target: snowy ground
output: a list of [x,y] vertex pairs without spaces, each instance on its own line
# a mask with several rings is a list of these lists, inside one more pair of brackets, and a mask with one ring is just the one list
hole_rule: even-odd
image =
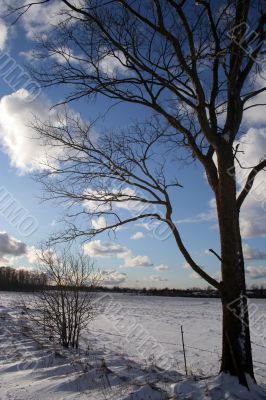
[[[97,297],[96,303],[102,311],[84,333],[79,351],[64,351],[58,346],[43,340],[24,325],[20,307],[22,303],[20,294],[0,293],[0,400],[75,400],[79,399],[104,400],[158,400],[171,399],[208,400],[266,399],[266,390],[251,394],[245,391],[240,392],[240,387],[228,377],[212,378],[218,371],[221,348],[221,313],[219,299],[194,299],[134,296],[118,294],[107,294]],[[266,388],[266,331],[265,300],[252,300],[250,306],[252,339],[257,381]],[[184,361],[182,349],[180,326],[183,326],[189,378],[184,377]],[[194,375],[211,377],[207,380],[195,380]]]

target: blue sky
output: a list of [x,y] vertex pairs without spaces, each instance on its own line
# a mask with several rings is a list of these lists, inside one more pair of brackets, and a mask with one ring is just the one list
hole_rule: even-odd
[[[0,20],[0,138],[1,142],[0,155],[1,172],[0,215],[0,264],[34,268],[36,264],[35,249],[48,238],[51,232],[60,230],[59,220],[65,210],[48,202],[40,203],[41,186],[32,179],[32,172],[36,172],[38,160],[43,154],[37,143],[31,139],[32,133],[27,126],[33,115],[50,116],[49,107],[63,98],[64,93],[56,88],[47,92],[43,90],[36,100],[27,103],[21,87],[9,84],[3,62],[10,55],[17,66],[23,69],[25,63],[29,61],[35,34],[47,34],[51,28],[50,22],[56,22],[57,1],[53,8],[43,16],[42,24],[36,23],[37,8],[24,16],[18,25],[10,27],[5,19]],[[105,234],[97,237],[87,247],[88,253],[95,258],[96,265],[105,271],[106,282],[128,286],[185,287],[207,286],[186,264],[171,236],[162,241],[143,226],[133,224],[117,232],[116,239]],[[185,243],[198,264],[203,266],[212,276],[219,277],[219,263],[213,255],[208,254],[207,249],[212,248],[219,252],[219,236],[214,209],[211,202],[213,197],[204,177],[203,171],[196,163],[188,167],[182,166],[177,172],[174,164],[173,171],[185,187],[173,193],[173,201],[176,205],[175,216]],[[265,176],[261,176],[241,215],[248,284],[266,284],[266,259],[265,246],[266,224],[264,203],[265,199]],[[253,165],[266,151],[265,111],[261,107],[249,112],[242,127],[244,132],[242,144],[249,143],[250,147],[245,154],[245,161]],[[95,129],[100,132],[107,128],[127,126],[136,117],[142,119],[147,116],[147,111],[137,106],[123,104],[111,109],[96,125]],[[36,226],[34,232],[28,235],[11,221],[4,209],[1,193],[9,194],[19,207],[24,209],[27,216],[31,217]],[[111,102],[101,98],[91,104],[83,100],[70,105],[85,120],[91,121],[103,114],[109,107]],[[244,184],[239,172],[239,185]],[[20,243],[25,243],[27,249],[20,247]]]

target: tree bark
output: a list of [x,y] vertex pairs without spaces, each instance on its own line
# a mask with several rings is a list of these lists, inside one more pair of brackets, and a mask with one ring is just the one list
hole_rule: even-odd
[[234,376],[238,376],[240,383],[248,387],[246,373],[255,380],[254,375],[252,357],[246,289],[244,262],[240,229],[239,222],[239,213],[236,200],[236,185],[234,173],[234,157],[232,148],[229,144],[225,143],[217,153],[217,158],[219,178],[219,183],[216,193],[217,208],[219,225],[221,244],[221,257],[222,261],[221,268],[222,276],[221,293],[223,317],[222,358],[221,367],[221,371],[229,373]]

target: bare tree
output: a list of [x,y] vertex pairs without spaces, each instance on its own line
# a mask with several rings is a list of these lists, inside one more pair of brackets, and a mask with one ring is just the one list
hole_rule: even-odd
[[41,250],[39,254],[39,260],[40,268],[47,278],[47,284],[34,295],[33,301],[34,307],[28,308],[30,319],[41,327],[45,336],[57,341],[65,347],[69,347],[78,348],[80,335],[81,331],[88,326],[89,321],[95,316],[95,308],[93,304],[95,293],[94,291],[98,283],[98,274],[95,273],[91,260],[82,253],[74,256],[66,250],[60,253],[51,248]]
[[[149,217],[164,222],[170,227],[178,247],[191,267],[210,284],[220,291],[223,309],[223,349],[221,370],[238,376],[241,383],[247,385],[245,373],[254,378],[247,307],[244,263],[239,218],[241,208],[252,187],[256,175],[266,167],[266,159],[258,160],[257,166],[252,166],[246,184],[241,193],[237,195],[235,176],[235,167],[240,149],[234,143],[240,136],[244,112],[251,107],[256,107],[259,103],[258,96],[266,90],[266,86],[257,87],[252,77],[263,69],[266,14],[264,0],[226,0],[219,2],[208,0],[151,0],[137,1],[116,0],[103,2],[98,0],[77,2],[60,0],[65,7],[65,18],[47,39],[42,40],[43,67],[32,72],[44,86],[67,85],[72,88],[65,102],[81,98],[102,95],[119,102],[123,101],[145,106],[155,113],[158,126],[150,131],[151,124],[143,127],[137,136],[126,135],[108,136],[95,143],[90,136],[89,130],[79,122],[74,123],[68,118],[68,127],[36,126],[42,137],[71,151],[65,158],[61,156],[56,167],[52,165],[48,175],[52,172],[59,180],[60,184],[54,185],[52,180],[41,178],[52,196],[67,200],[72,199],[74,204],[103,204],[105,209],[94,210],[94,215],[113,216],[116,220],[105,227],[91,231],[73,225],[68,238],[82,235],[86,237],[126,223]],[[166,182],[162,167],[163,160],[157,161],[157,154],[162,155],[168,142],[177,156],[187,151],[204,169],[216,202],[220,235],[221,255],[216,254],[221,263],[222,281],[218,282],[204,271],[192,258],[181,238],[177,227],[172,220],[172,206],[169,191],[171,186],[179,186],[177,182]],[[129,202],[148,205],[147,210],[125,220],[112,207],[112,203]],[[133,191],[117,189],[105,184],[107,176],[109,181],[128,185]],[[154,205],[163,208],[164,214],[154,212]],[[28,8],[22,7],[17,11],[22,13],[35,4],[28,3]],[[234,310],[229,306],[234,302]],[[105,205],[111,205],[107,211]]]

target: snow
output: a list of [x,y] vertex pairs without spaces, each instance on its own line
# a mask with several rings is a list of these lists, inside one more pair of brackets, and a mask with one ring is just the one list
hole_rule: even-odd
[[225,374],[221,374],[218,376],[210,379],[204,380],[197,382],[191,378],[185,381],[174,385],[173,390],[174,394],[181,396],[183,396],[183,399],[197,400],[214,399],[234,400],[239,399],[244,400],[248,400],[265,399],[266,392],[257,386],[252,384],[251,379],[249,382],[251,389],[250,391],[237,383],[237,379],[229,375]]
[[[221,354],[221,311],[219,299],[172,298],[110,294],[98,295],[95,302],[101,312],[83,333],[80,350],[66,350],[42,337],[25,322],[25,317],[21,312],[21,294],[1,293],[0,294],[0,400],[110,400],[162,400],[166,399],[195,400],[266,400],[266,391],[260,387],[251,383],[250,391],[239,385],[235,379],[225,374],[218,375],[219,361]],[[266,387],[266,369],[265,320],[259,319],[260,327],[251,330],[255,363],[256,378],[260,385]],[[183,326],[189,376],[185,377],[180,326]],[[250,300],[256,304],[257,313],[262,315],[266,304],[266,300]],[[27,301],[30,305],[31,297],[27,295]]]

